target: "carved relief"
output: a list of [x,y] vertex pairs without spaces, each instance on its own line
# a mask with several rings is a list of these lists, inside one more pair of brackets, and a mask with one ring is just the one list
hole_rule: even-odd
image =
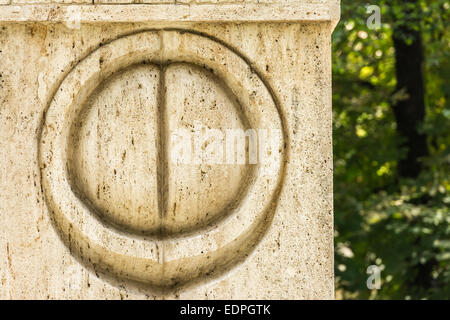
[[[266,129],[283,132],[282,123],[272,95],[261,79],[243,58],[224,45],[209,38],[185,31],[163,30],[144,32],[120,38],[94,51],[71,71],[61,84],[47,111],[40,146],[40,160],[44,192],[55,225],[73,254],[95,268],[120,278],[136,281],[159,287],[171,287],[227,270],[250,254],[270,225],[283,171],[284,155],[284,141],[282,135],[272,150],[271,161],[253,164],[197,163],[176,163],[169,158],[174,147],[170,138],[171,133],[180,129],[194,132],[199,124],[220,130],[233,129]],[[199,148],[207,149],[208,141]]]

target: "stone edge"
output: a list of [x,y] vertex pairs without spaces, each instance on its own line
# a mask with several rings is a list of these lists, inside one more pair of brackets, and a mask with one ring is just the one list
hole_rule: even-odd
[[264,4],[182,4],[129,4],[125,5],[111,4],[35,4],[13,5],[0,5],[0,22],[37,22],[58,23],[77,22],[81,23],[124,22],[207,22],[211,23],[228,22],[285,22],[308,21],[332,21],[336,23],[340,17],[340,8],[339,3],[333,4],[308,4],[302,3],[280,4],[272,3]]

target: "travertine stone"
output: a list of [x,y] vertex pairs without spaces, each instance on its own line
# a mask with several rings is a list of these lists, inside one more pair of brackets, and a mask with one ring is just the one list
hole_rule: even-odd
[[147,299],[316,299],[333,298],[333,248],[330,38],[339,14],[339,2],[334,0],[310,1],[185,1],[181,4],[152,0],[150,5],[111,1],[96,5],[55,5],[56,1],[12,1],[16,4],[0,6],[0,235],[0,298]]
[[39,4],[37,5],[44,4],[92,4],[92,0],[10,0],[10,3],[14,5],[33,4]]
[[0,13],[0,21],[9,22],[62,22],[66,24],[74,19],[81,23],[118,22],[145,22],[152,26],[159,27],[167,26],[171,27],[184,25],[182,23],[203,22],[219,23],[228,22],[269,22],[330,21],[337,23],[340,13],[340,8],[337,0],[330,0],[326,2],[312,3],[302,1],[286,3],[245,3],[241,2],[217,4],[205,3],[179,3],[173,4],[157,3],[149,5],[141,4],[129,4],[125,5],[109,4],[83,5],[39,4],[17,4],[3,7]]

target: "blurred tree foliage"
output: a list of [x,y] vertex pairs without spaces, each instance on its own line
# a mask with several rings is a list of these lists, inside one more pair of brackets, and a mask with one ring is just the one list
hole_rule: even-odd
[[[376,1],[342,0],[342,18],[333,35],[333,92],[335,195],[336,288],[338,299],[450,299],[450,85],[450,29],[450,2],[446,0],[404,0]],[[409,121],[414,118],[413,125],[403,127],[394,111],[400,107],[409,107],[413,96],[418,94],[414,87],[402,88],[409,76],[415,79],[422,71],[424,116],[420,117],[414,108],[402,115],[403,120]],[[365,272],[370,264],[381,267],[381,290],[369,290],[365,284],[369,275]],[[373,30],[367,26],[367,5],[378,5],[381,9],[381,27]],[[399,42],[404,49],[420,59],[419,64],[398,55]],[[402,72],[408,72],[407,77],[399,80],[399,63],[404,63]],[[418,165],[411,170],[404,170],[406,164],[416,161]],[[418,42],[423,52],[422,58],[413,47]],[[421,148],[420,136],[424,138],[425,151],[413,152]]]

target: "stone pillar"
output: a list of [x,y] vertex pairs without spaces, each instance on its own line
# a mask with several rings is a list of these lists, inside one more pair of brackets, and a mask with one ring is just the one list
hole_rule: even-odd
[[329,299],[334,297],[333,260],[332,162],[331,90],[331,33],[339,18],[339,0],[160,1],[100,0],[0,0],[0,299],[118,299],[123,298],[180,299]]

